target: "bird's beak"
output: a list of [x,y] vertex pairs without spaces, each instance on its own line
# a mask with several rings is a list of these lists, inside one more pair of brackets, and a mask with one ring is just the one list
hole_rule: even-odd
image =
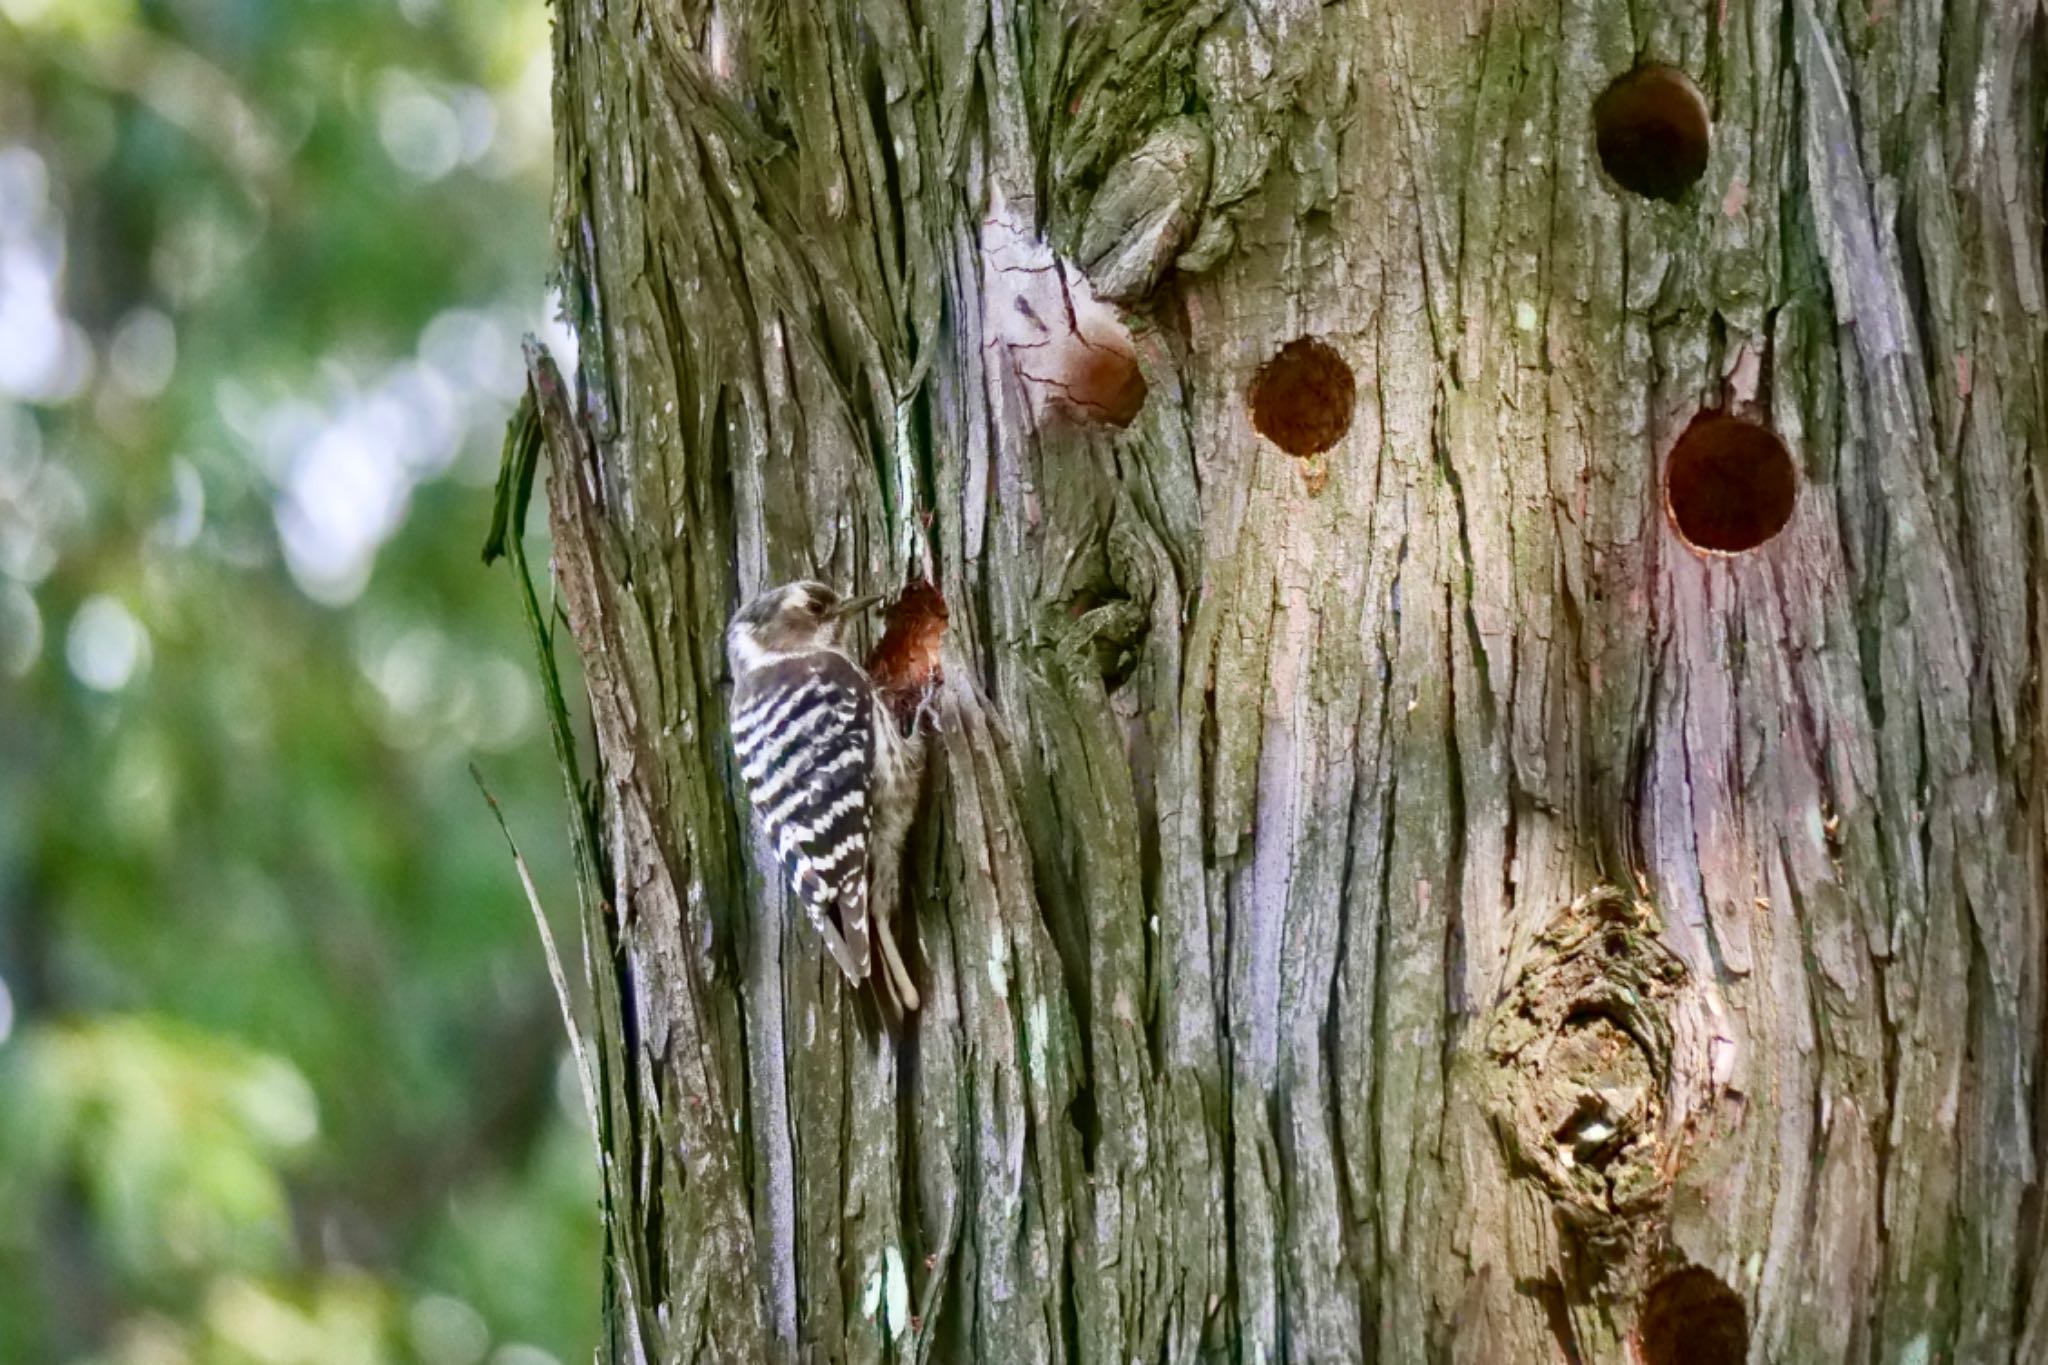
[[831,613],[833,619],[843,619],[851,617],[872,607],[883,600],[884,594],[877,593],[843,601],[836,606]]

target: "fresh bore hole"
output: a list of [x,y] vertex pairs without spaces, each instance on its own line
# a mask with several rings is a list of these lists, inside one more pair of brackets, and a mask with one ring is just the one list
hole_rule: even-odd
[[1695,1266],[1662,1277],[1645,1295],[1636,1327],[1637,1350],[1643,1365],[1743,1365],[1747,1358],[1746,1310],[1740,1297],[1711,1273]]
[[1334,348],[1317,339],[1302,337],[1287,343],[1258,371],[1249,394],[1252,423],[1262,435],[1293,456],[1307,458],[1333,446],[1348,429],[1357,389],[1351,369]]
[[1593,110],[1597,150],[1605,170],[1617,184],[1636,195],[1675,202],[1699,179],[1706,167],[1710,144],[1710,120],[1706,101],[1689,77],[1675,68],[1657,63],[1642,66],[1617,79],[1595,100]]
[[906,586],[886,612],[884,633],[867,660],[866,669],[907,730],[915,723],[918,713],[942,678],[940,656],[949,616],[943,595],[930,583],[919,579]]
[[1696,418],[1674,446],[1665,469],[1666,508],[1677,531],[1692,547],[1709,552],[1731,554],[1753,549],[1771,539],[1789,522],[1797,500],[1797,476],[1790,453],[1774,433],[1758,424],[1722,414],[1709,414]]

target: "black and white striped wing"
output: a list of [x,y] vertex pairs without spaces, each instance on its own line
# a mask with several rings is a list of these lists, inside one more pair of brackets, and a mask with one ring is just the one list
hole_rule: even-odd
[[872,734],[872,696],[864,678],[845,656],[823,650],[781,659],[753,671],[742,680],[734,701],[733,737],[750,798],[795,893],[849,979],[865,980],[870,966],[868,925],[866,921]]

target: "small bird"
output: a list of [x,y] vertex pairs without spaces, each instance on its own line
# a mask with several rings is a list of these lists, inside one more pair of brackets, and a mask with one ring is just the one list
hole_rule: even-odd
[[[845,620],[879,600],[873,596],[845,600],[824,583],[800,580],[757,594],[736,613],[727,631],[727,654],[735,681],[731,732],[751,801],[797,896],[849,983],[872,982],[892,1025],[921,1002],[890,929],[903,852],[923,773],[923,740],[904,730],[876,685],[839,642]],[[874,975],[870,953],[870,922],[884,968]]]

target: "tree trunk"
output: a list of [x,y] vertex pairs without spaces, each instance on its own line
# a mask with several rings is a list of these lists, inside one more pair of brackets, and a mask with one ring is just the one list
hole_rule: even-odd
[[[766,4],[748,0],[556,0],[559,248],[581,346],[574,400],[536,359],[558,578],[590,693],[598,775],[581,810],[614,1360],[2048,1362],[2042,1151],[2044,499],[2043,177],[2048,21],[2030,0],[1512,6],[1421,0]],[[871,591],[929,576],[950,607],[929,786],[906,882],[924,1005],[899,1046],[864,1035],[835,970],[754,847],[727,735],[723,624],[753,590],[800,576]],[[1689,75],[1713,121],[1703,175],[1687,186],[1689,87],[1671,71],[1601,94],[1645,61]]]

